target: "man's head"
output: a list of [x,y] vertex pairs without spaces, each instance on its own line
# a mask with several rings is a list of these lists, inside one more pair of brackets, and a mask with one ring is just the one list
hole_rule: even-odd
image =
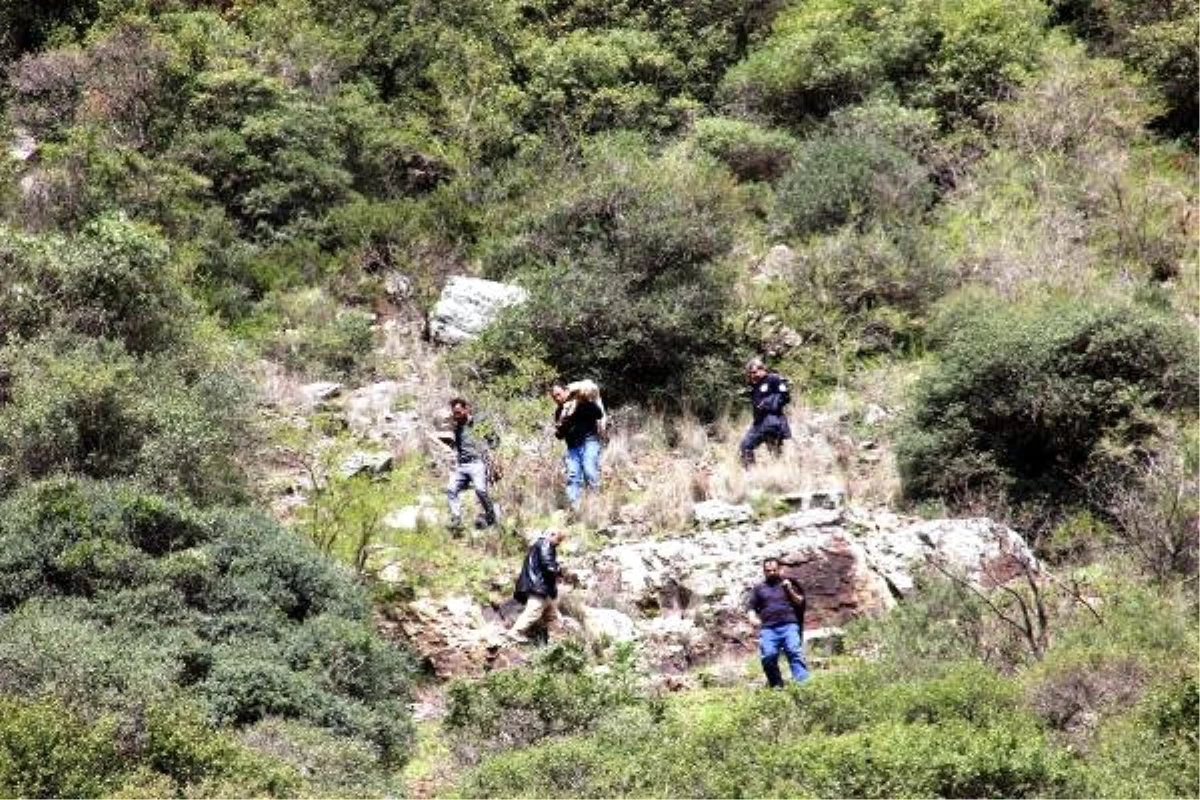
[[767,581],[773,583],[778,581],[781,577],[780,570],[781,566],[778,559],[772,557],[764,560],[763,565],[763,573]]
[[450,402],[451,415],[456,423],[462,423],[468,420],[471,415],[470,403],[461,397],[455,397]]
[[748,382],[753,383],[757,382],[767,375],[767,369],[765,363],[759,358],[756,357],[747,362],[745,369]]
[[566,387],[560,382],[553,383],[548,391],[552,399],[559,405],[565,403],[569,396],[569,393]]
[[562,528],[558,528],[549,532],[548,537],[552,544],[556,546],[562,543],[566,539],[567,535],[566,530]]

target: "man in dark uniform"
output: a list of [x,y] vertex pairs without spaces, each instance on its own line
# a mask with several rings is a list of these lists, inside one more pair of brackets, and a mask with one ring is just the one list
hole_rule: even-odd
[[752,424],[740,442],[740,453],[743,466],[747,467],[755,463],[755,449],[765,442],[776,453],[784,440],[791,438],[791,430],[784,410],[790,400],[790,391],[788,381],[777,372],[769,371],[761,359],[755,358],[746,364],[747,381],[750,385],[750,397],[753,417]]
[[751,621],[760,627],[760,658],[769,687],[783,687],[783,681],[777,659],[781,651],[786,655],[793,680],[800,683],[810,676],[803,657],[803,629],[806,600],[803,591],[791,580],[781,576],[779,559],[769,558],[763,562],[764,581],[753,588],[748,601],[748,610]]

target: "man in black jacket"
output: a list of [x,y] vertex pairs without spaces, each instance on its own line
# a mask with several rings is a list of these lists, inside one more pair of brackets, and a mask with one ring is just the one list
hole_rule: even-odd
[[785,409],[790,400],[790,389],[786,378],[776,372],[768,370],[761,359],[755,357],[746,364],[747,380],[751,387],[750,392],[752,423],[739,445],[743,467],[747,467],[755,463],[755,449],[764,442],[776,452],[784,440],[791,438],[791,432]]
[[528,550],[514,590],[514,598],[526,604],[524,609],[507,633],[508,637],[515,642],[529,642],[528,632],[535,624],[544,621],[548,627],[560,619],[556,601],[558,596],[557,585],[561,572],[557,557],[557,547],[566,537],[565,530],[558,529],[540,537]]
[[799,683],[810,677],[803,656],[803,628],[806,603],[803,591],[792,580],[782,577],[778,558],[768,558],[763,563],[764,581],[753,588],[748,601],[749,616],[752,622],[760,626],[760,658],[769,686],[782,688],[783,682],[778,662],[780,650],[786,655],[793,679]]
[[599,389],[593,381],[580,381],[567,385],[556,383],[551,387],[550,394],[556,405],[554,421],[556,438],[562,439],[567,447],[565,462],[567,476],[566,495],[572,509],[579,508],[585,486],[596,492],[600,486],[601,427],[606,415],[599,399]]

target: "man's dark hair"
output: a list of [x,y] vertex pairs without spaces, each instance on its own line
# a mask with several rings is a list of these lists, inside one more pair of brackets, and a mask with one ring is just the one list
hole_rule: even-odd
[[461,397],[453,397],[449,402],[450,407],[453,408],[461,406],[469,408],[470,404],[467,400]]

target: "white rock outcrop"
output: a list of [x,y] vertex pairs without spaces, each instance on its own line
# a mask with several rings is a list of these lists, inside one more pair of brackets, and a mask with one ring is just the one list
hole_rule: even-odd
[[448,281],[430,315],[430,336],[436,342],[443,344],[454,344],[474,338],[505,308],[526,301],[528,292],[519,286],[464,276],[455,276]]

